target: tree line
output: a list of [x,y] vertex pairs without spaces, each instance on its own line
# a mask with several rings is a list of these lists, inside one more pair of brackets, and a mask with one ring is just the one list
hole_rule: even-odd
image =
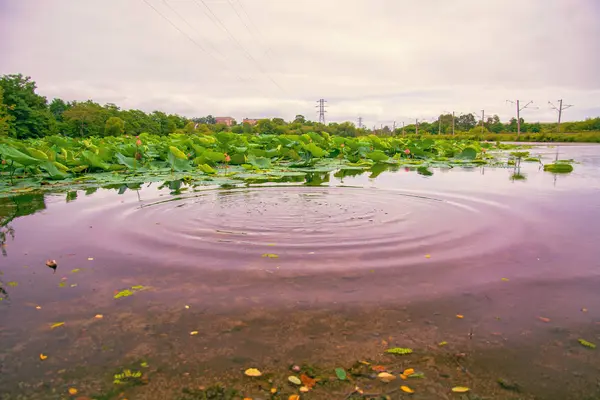
[[[0,76],[0,136],[7,136],[21,139],[42,137],[57,134],[72,137],[113,136],[125,134],[138,135],[144,132],[163,136],[172,133],[206,133],[226,131],[237,133],[288,134],[301,134],[313,131],[319,131],[342,136],[359,136],[371,134],[381,135],[420,134],[452,134],[453,114],[442,114],[433,122],[425,121],[397,128],[387,126],[371,130],[364,127],[357,127],[350,122],[322,124],[307,120],[303,115],[297,115],[293,121],[287,122],[281,118],[261,119],[254,125],[244,123],[231,126],[216,123],[216,118],[210,115],[204,117],[190,118],[158,111],[149,113],[139,110],[124,110],[111,103],[101,105],[91,100],[69,102],[56,98],[49,102],[45,97],[36,93],[36,83],[30,78],[18,73]],[[459,115],[454,118],[454,132],[476,134],[482,133],[511,133],[517,131],[517,121],[514,117],[507,123],[502,123],[497,115],[490,116],[484,121],[478,120],[473,113]],[[600,117],[581,121],[561,123],[560,132],[600,131]],[[548,123],[527,123],[521,118],[521,132],[535,133],[556,132],[556,124]]]

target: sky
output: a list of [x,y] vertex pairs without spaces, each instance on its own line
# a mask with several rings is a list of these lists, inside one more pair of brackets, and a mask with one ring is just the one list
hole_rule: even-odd
[[257,118],[281,117],[290,121],[298,113],[317,121],[317,99],[327,99],[327,122],[353,121],[362,116],[365,126],[411,123],[416,119],[433,121],[443,112],[497,114],[505,122],[516,114],[515,106],[506,101],[520,99],[522,105],[534,101],[520,114],[526,121],[555,122],[557,115],[547,101],[574,105],[563,113],[563,121],[600,117],[600,0],[151,0],[0,0],[0,33],[5,40],[0,41],[0,74],[22,73],[36,80],[39,93],[50,98],[59,97],[68,101],[92,99],[100,103],[114,103],[125,109],[159,110],[195,118],[206,115]]

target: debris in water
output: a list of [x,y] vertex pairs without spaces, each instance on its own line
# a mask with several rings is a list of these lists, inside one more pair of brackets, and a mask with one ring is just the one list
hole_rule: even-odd
[[258,369],[254,368],[249,368],[243,373],[247,376],[252,377],[260,377],[262,374]]

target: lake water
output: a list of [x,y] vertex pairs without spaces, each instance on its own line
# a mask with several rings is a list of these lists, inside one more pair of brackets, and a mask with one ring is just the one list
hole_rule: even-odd
[[[28,194],[0,199],[0,217],[7,237],[0,260],[0,399],[59,399],[113,392],[102,398],[157,399],[177,399],[182,387],[195,388],[222,381],[241,386],[250,398],[272,398],[244,379],[241,371],[252,366],[273,373],[274,386],[292,364],[318,365],[322,368],[348,367],[358,360],[406,367],[415,364],[426,376],[412,384],[415,399],[460,398],[448,390],[455,385],[471,387],[471,398],[600,399],[600,350],[581,346],[579,338],[600,345],[600,146],[533,147],[546,163],[558,158],[576,160],[573,173],[559,176],[542,171],[539,164],[522,162],[519,169],[491,167],[438,169],[429,178],[407,169],[369,171],[351,176],[334,173],[312,176],[312,185],[292,184],[228,188],[187,187],[175,192],[160,184],[146,184],[139,190],[103,189],[53,194]],[[136,368],[144,374],[144,386],[118,388],[112,376],[124,368]],[[344,399],[353,387],[334,386],[302,395],[309,399]],[[400,361],[382,353],[387,347],[414,348],[414,354]],[[385,391],[374,379],[355,382],[379,394]],[[508,389],[497,383],[500,378],[517,386]],[[45,265],[47,259],[57,260],[56,271]],[[77,388],[79,395],[70,396],[67,388]],[[125,289],[130,296],[114,298]],[[295,389],[285,386],[285,397]]]

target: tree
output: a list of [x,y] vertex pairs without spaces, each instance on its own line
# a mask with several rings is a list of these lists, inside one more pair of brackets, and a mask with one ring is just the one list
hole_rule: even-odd
[[292,122],[297,123],[303,124],[306,123],[306,120],[304,116],[302,115],[296,115],[294,121]]
[[48,133],[51,128],[52,122],[52,117],[47,107],[47,102],[46,98],[37,94],[35,82],[32,81],[30,77],[25,77],[21,74],[14,74],[10,75],[3,75],[0,79],[0,86],[3,90],[3,102],[7,106],[5,110],[12,118],[12,123],[9,124],[9,134],[14,137],[18,138],[41,137]]
[[11,124],[14,118],[9,114],[8,110],[8,106],[3,102],[3,90],[0,86],[0,137],[4,136],[8,136],[11,128]]
[[63,113],[63,117],[66,121],[71,123],[71,125],[74,129],[73,133],[78,132],[81,137],[88,136],[100,135],[102,131],[104,120],[102,107],[98,104],[90,100],[80,103],[74,102],[72,107]]
[[455,127],[459,130],[464,131],[468,131],[473,128],[477,125],[477,122],[475,116],[471,113],[467,114],[462,114],[457,117],[455,121]]
[[70,105],[61,99],[60,98],[56,98],[54,99],[53,99],[49,106],[49,109],[53,116],[58,122],[63,121],[63,114],[69,107],[70,109]]
[[124,132],[125,124],[123,120],[118,117],[111,117],[105,122],[104,135],[107,136],[115,136],[122,135]]
[[486,122],[484,126],[487,129],[491,132],[495,133],[499,133],[503,131],[504,130],[504,126],[501,122],[498,115],[493,115],[493,117],[488,117]]

